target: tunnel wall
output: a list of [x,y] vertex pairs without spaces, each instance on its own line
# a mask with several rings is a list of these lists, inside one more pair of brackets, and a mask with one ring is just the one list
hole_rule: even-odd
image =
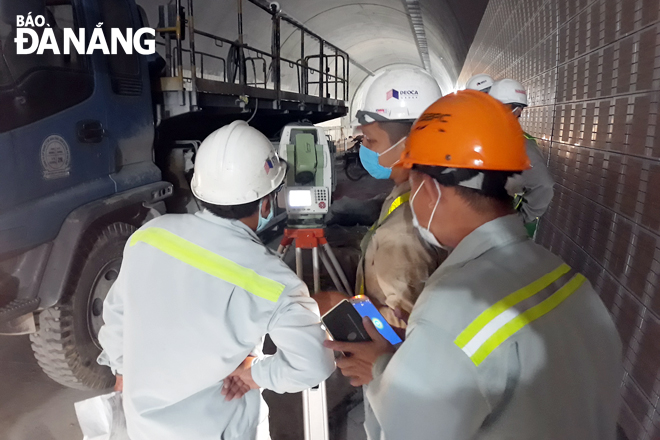
[[485,72],[497,79],[508,77],[520,80],[528,88],[531,104],[521,120],[525,130],[537,137],[556,181],[555,196],[549,212],[542,218],[537,241],[559,255],[589,278],[613,315],[623,341],[625,374],[622,383],[623,403],[619,422],[630,440],[660,438],[660,375],[660,120],[658,115],[660,88],[660,29],[658,0],[490,0],[457,85],[460,89],[472,74]]

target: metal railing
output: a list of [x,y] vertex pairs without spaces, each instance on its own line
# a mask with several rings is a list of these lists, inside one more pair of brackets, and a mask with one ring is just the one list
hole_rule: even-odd
[[[197,91],[197,79],[218,78],[225,82],[273,90],[279,103],[283,92],[291,91],[304,95],[310,95],[310,85],[319,89],[311,92],[321,98],[347,101],[349,97],[349,55],[282,12],[260,0],[247,0],[271,15],[271,51],[265,51],[244,43],[242,26],[243,14],[242,0],[238,0],[238,39],[232,40],[197,29],[194,25],[194,0],[177,0],[173,6],[175,10],[161,10],[161,21],[166,15],[165,23],[161,23],[156,32],[165,40],[157,44],[164,46],[168,76],[178,77],[181,82],[189,82],[193,92]],[[281,38],[283,22],[293,27],[293,34],[300,33],[300,59],[294,60],[283,57]],[[226,52],[225,56],[204,51],[196,51],[196,38],[214,42],[214,47],[223,48]],[[283,90],[283,67],[291,69],[296,77],[294,90]],[[187,3],[187,19],[183,12],[183,1]],[[211,62],[215,63],[216,69],[207,68]],[[184,35],[188,37],[187,48],[184,46]],[[311,41],[317,50],[310,50]]]

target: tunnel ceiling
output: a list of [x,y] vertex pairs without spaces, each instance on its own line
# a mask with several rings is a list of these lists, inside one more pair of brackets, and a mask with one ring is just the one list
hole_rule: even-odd
[[[319,35],[347,52],[353,60],[365,67],[367,71],[351,65],[351,96],[370,72],[394,65],[412,65],[423,67],[422,58],[417,47],[411,19],[404,0],[280,0],[281,10],[301,22]],[[445,93],[453,89],[487,4],[488,0],[418,0],[418,5],[421,10],[432,73]],[[196,28],[232,39],[237,37],[237,0],[195,0],[194,7]],[[269,16],[254,5],[243,0],[245,43],[267,50],[270,46],[271,32]],[[281,37],[284,57],[299,59],[299,34],[283,25]],[[158,6],[165,0],[137,0],[147,12],[151,25],[156,27]],[[284,80],[295,84],[294,74]]]

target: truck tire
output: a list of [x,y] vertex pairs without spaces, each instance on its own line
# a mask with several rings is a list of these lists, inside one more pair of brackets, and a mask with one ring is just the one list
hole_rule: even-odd
[[112,223],[83,240],[62,298],[59,304],[41,312],[39,316],[39,331],[30,337],[34,354],[41,368],[53,380],[68,387],[80,389],[104,389],[114,385],[114,377],[109,367],[99,365],[96,360],[101,352],[101,348],[97,338],[102,321],[102,309],[103,301],[119,272],[125,244],[136,228],[126,223]]

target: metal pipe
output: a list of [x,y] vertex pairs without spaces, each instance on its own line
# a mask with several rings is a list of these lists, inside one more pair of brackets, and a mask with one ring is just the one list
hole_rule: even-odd
[[280,38],[281,24],[280,15],[274,12],[273,17],[273,42],[272,40],[273,52],[274,82],[276,94],[276,104],[278,110],[281,105],[281,43]]
[[298,277],[302,280],[303,278],[303,270],[302,253],[302,249],[298,247],[297,246],[295,250],[296,264],[296,272]]
[[324,45],[322,39],[319,43],[320,47],[319,52],[319,96],[322,100],[324,97],[324,76],[325,72],[324,67]]
[[191,89],[193,94],[197,93],[196,80],[196,64],[195,53],[194,30],[193,0],[188,0],[188,25],[189,39],[191,66]]
[[289,251],[291,247],[290,243],[289,245],[283,246],[285,245],[280,245],[278,248],[277,253],[282,260],[285,258]]
[[182,56],[182,27],[183,23],[181,21],[181,0],[176,0],[176,30],[177,50],[176,54],[177,76],[181,89],[179,93],[179,104],[183,106],[185,103],[185,88],[183,75]]
[[238,21],[238,36],[239,44],[242,46],[244,42],[243,37],[243,5],[242,0],[237,0],[238,16],[237,15]]
[[243,0],[237,0],[238,4],[238,36],[239,44],[238,49],[239,75],[239,81],[241,85],[247,85],[247,74],[245,62],[245,57],[243,49],[244,44],[243,25]]
[[183,80],[182,53],[182,49],[181,38],[182,32],[181,13],[180,15],[181,7],[181,0],[176,0],[176,29],[177,51],[177,75],[182,82]]
[[345,80],[344,91],[344,101],[348,101],[349,99],[350,74],[350,58],[348,54],[346,54],[345,57],[344,65],[346,70],[344,76]]
[[166,61],[166,71],[168,72],[168,76],[175,76],[174,73],[172,60],[171,49],[171,36],[169,32],[165,34]]
[[314,293],[318,293],[320,290],[320,277],[319,254],[319,250],[318,246],[312,248],[313,275]]
[[337,290],[349,294],[345,290],[343,286],[327,256],[325,252],[321,252],[320,255],[321,261],[324,266],[328,272]]
[[339,82],[337,78],[338,72],[338,62],[339,58],[337,53],[335,51],[335,80],[334,78],[335,84],[335,91],[334,98],[337,99],[338,99],[338,84]]
[[[307,88],[308,71],[303,66],[302,75],[302,86],[300,92],[301,93],[307,94],[308,86]],[[305,34],[303,30],[300,30],[301,36],[301,55],[300,60],[304,65],[305,55],[305,37],[304,39]]]
[[333,252],[329,244],[327,242],[322,246],[328,255],[332,263],[337,271],[340,278],[347,292],[351,292],[352,290],[349,285],[348,281],[345,274]]

